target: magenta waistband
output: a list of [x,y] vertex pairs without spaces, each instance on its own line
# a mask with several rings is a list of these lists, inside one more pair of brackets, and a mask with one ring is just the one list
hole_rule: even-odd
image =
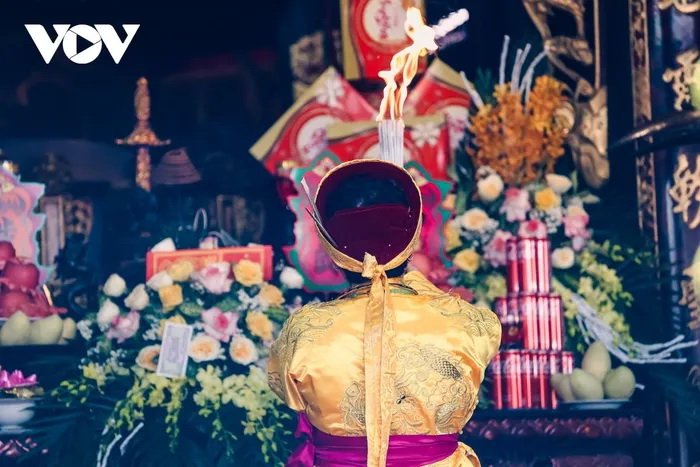
[[[363,436],[335,436],[324,433],[313,427],[304,413],[300,413],[299,422],[295,436],[299,438],[306,438],[290,457],[286,465],[288,467],[350,467],[367,465],[367,439]],[[389,439],[389,446],[387,458],[387,467],[417,467],[432,464],[448,458],[457,450],[459,433],[443,435],[392,435]]]

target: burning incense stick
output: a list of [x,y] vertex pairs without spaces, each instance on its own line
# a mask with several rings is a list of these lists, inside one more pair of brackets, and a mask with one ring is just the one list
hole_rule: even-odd
[[465,22],[469,16],[466,9],[459,10],[441,21],[434,28],[426,25],[418,8],[410,7],[407,11],[405,26],[406,34],[413,40],[412,44],[395,54],[391,61],[389,70],[380,71],[379,75],[386,83],[377,119],[379,123],[380,159],[402,166],[404,162],[403,138],[404,134],[403,109],[409,87],[417,72],[419,59],[427,54],[437,50],[436,38],[442,37]]

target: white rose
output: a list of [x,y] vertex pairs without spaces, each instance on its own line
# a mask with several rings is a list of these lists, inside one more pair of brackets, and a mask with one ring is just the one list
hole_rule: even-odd
[[554,174],[547,174],[546,179],[548,186],[556,193],[560,195],[567,192],[572,186],[571,180],[567,177],[562,175]]
[[461,226],[466,230],[481,232],[485,231],[493,222],[493,220],[489,218],[488,214],[480,208],[472,208],[464,213],[461,217]]
[[148,287],[157,292],[160,288],[167,286],[175,284],[172,279],[165,270],[156,274],[149,279],[146,284]]
[[120,310],[118,306],[110,300],[106,300],[102,305],[99,310],[97,316],[97,322],[100,327],[106,327],[110,325],[114,319],[120,315]]
[[215,360],[221,355],[221,346],[220,341],[206,334],[200,334],[191,340],[189,347],[189,356],[196,362],[201,362]]
[[565,247],[555,249],[552,253],[552,264],[555,268],[560,269],[567,269],[571,268],[574,264],[575,258],[575,254],[572,248]]
[[152,252],[169,252],[176,251],[176,247],[174,242],[172,238],[167,238],[162,240],[153,247],[151,249]]
[[259,355],[254,343],[249,339],[243,336],[236,336],[231,341],[229,352],[230,356],[233,361],[242,365],[248,365],[258,360],[259,359]]
[[497,174],[493,174],[477,182],[477,190],[480,198],[484,201],[491,202],[497,199],[503,191],[504,187],[503,179]]
[[111,297],[119,297],[126,292],[126,283],[124,279],[117,274],[112,274],[107,280],[103,286],[103,292],[107,295]]
[[140,284],[135,287],[127,297],[124,302],[126,306],[134,310],[140,311],[144,309],[149,304],[150,300],[144,284]]
[[290,267],[285,267],[282,271],[280,277],[281,282],[286,288],[291,289],[299,289],[303,288],[304,284],[304,279],[300,273],[294,268]]

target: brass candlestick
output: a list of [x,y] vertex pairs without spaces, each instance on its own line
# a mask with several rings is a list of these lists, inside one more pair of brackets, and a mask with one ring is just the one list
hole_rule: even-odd
[[149,123],[151,107],[147,79],[143,77],[137,81],[137,88],[134,99],[134,103],[137,123],[130,135],[123,139],[117,139],[116,144],[138,147],[136,166],[136,184],[143,189],[147,191],[151,191],[151,159],[149,149],[152,147],[158,147],[171,144],[170,140],[160,140],[151,128]]

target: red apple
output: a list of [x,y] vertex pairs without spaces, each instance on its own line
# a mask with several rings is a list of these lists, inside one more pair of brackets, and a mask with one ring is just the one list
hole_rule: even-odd
[[0,261],[6,261],[12,259],[16,257],[16,252],[11,242],[7,241],[0,241]]
[[38,287],[40,274],[39,270],[35,264],[27,263],[17,260],[13,260],[7,262],[2,272],[2,277],[7,279],[10,284],[26,289],[35,289]]
[[9,290],[0,293],[0,317],[8,317],[16,311],[32,303],[28,294],[20,291]]

